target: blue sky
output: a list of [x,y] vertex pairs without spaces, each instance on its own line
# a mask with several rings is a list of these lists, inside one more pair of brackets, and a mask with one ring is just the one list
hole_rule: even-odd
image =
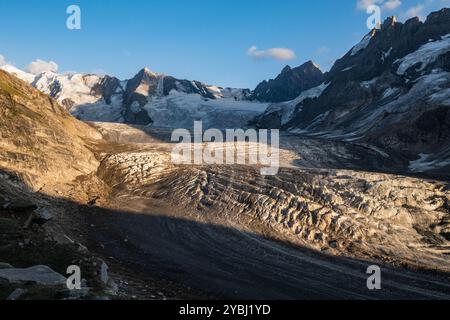
[[[259,81],[275,77],[286,64],[296,66],[311,59],[326,69],[356,43],[368,32],[366,25],[368,15],[362,8],[374,2],[380,4],[383,18],[395,14],[402,20],[412,15],[424,16],[431,11],[450,5],[450,0],[216,0],[126,0],[44,0],[11,1],[0,0],[0,53],[5,61],[23,68],[36,59],[56,62],[61,72],[68,71],[106,73],[123,79],[131,77],[144,66],[156,71],[182,78],[199,80],[205,83],[226,86],[254,88]],[[67,30],[66,25],[66,8],[73,4],[81,6],[82,30]],[[248,52],[252,46],[257,46],[252,50],[253,57]],[[269,50],[272,48],[281,48],[289,50]]]

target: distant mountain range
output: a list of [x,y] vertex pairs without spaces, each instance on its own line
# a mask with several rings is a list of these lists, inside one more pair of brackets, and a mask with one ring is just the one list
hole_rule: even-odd
[[52,72],[46,72],[36,75],[21,70],[11,65],[5,65],[0,68],[22,79],[41,91],[53,97],[75,116],[83,121],[96,121],[115,122],[139,125],[151,125],[161,127],[191,127],[195,120],[204,120],[206,127],[245,127],[257,116],[264,112],[269,103],[290,100],[296,97],[302,92],[318,85],[324,80],[324,74],[314,62],[310,61],[294,69],[287,65],[274,80],[264,81],[253,91],[249,89],[225,88],[205,84],[199,81],[183,80],[170,76],[153,72],[147,68],[143,68],[131,79],[123,81],[108,75],[82,74],[75,73],[67,74],[59,74]]
[[11,65],[6,65],[0,68],[26,81],[36,88],[54,98],[76,117],[85,121],[97,121],[116,122],[140,125],[151,125],[163,127],[190,127],[195,120],[203,120],[207,126],[226,127],[244,127],[265,110],[269,103],[290,100],[296,97],[302,92],[318,85],[324,80],[324,74],[314,62],[310,61],[297,68],[286,66],[274,80],[264,81],[253,91],[248,89],[226,88],[204,84],[198,81],[183,80],[153,72],[147,68],[143,68],[131,79],[122,81],[109,75],[81,74],[59,74],[48,71],[38,75],[30,74]]
[[206,85],[198,81],[181,80],[162,74],[155,73],[147,68],[142,69],[131,79],[122,81],[114,77],[106,75],[82,74],[58,74],[51,72],[47,72],[37,75],[27,73],[10,65],[5,65],[2,69],[26,81],[36,88],[54,98],[76,117],[85,121],[95,121],[116,122],[140,125],[151,125],[163,127],[192,127],[194,120],[203,120],[206,127],[222,127],[224,123],[232,127],[239,127],[246,126],[249,121],[265,110],[268,104],[250,101],[251,91],[246,89],[223,88],[215,86]]

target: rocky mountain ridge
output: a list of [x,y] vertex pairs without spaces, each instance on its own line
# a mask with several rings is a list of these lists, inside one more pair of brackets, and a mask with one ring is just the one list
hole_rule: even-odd
[[402,152],[411,159],[410,170],[416,172],[443,172],[450,164],[450,111],[450,9],[443,9],[429,15],[426,21],[422,22],[417,18],[413,18],[401,24],[393,17],[386,19],[380,30],[373,30],[358,44],[336,62],[320,86],[304,92],[294,100],[269,106],[264,114],[256,118],[255,123],[258,127],[280,128],[295,133],[330,139],[373,144],[385,150],[394,150]]
[[318,66],[313,61],[309,61],[296,68],[291,68],[290,66],[286,66],[282,71],[275,79],[261,82],[252,93],[251,99],[268,102],[282,102],[291,100],[299,96],[301,92],[308,90],[322,83],[324,79],[324,75]]
[[[198,81],[182,80],[167,75],[156,73],[147,68],[141,70],[131,79],[122,81],[114,77],[106,75],[84,74],[57,74],[49,71],[38,75],[30,74],[8,64],[0,68],[22,79],[41,91],[53,97],[77,118],[86,121],[99,121],[114,122],[141,125],[151,125],[165,127],[185,127],[191,125],[194,120],[206,119],[206,122],[217,127],[223,127],[225,123],[239,127],[247,126],[248,122],[253,118],[264,111],[268,102],[288,100],[296,96],[305,89],[309,89],[321,83],[323,74],[315,63],[311,61],[293,69],[287,65],[282,72],[276,79],[261,83],[254,91],[248,89],[226,88],[208,85]],[[221,123],[211,119],[225,118]],[[235,116],[239,121],[232,121]]]
[[[197,109],[207,109],[208,113],[220,113],[224,107],[242,114],[244,119],[243,124],[260,112],[263,104],[249,101],[250,90],[244,89],[225,88],[206,85],[198,81],[181,80],[173,77],[153,72],[147,68],[143,68],[131,79],[123,81],[109,75],[81,74],[58,74],[51,72],[47,72],[37,75],[30,74],[10,65],[5,65],[1,69],[29,83],[36,88],[54,98],[77,118],[86,121],[98,121],[115,122],[140,125],[147,125],[166,126],[166,121],[159,121],[161,117],[168,117],[175,121],[178,114],[192,113],[192,118],[199,119],[203,115],[197,114],[191,107],[193,103]],[[163,116],[159,116],[161,109],[164,109]],[[178,124],[174,121],[173,126]]]

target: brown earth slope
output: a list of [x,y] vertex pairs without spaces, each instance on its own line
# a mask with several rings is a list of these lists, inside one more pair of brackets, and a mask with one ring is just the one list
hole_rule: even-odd
[[95,130],[74,118],[50,97],[40,92],[24,82],[0,70],[0,169],[18,174],[23,181],[34,190],[50,189],[59,184],[63,184],[73,180],[79,176],[89,174],[96,170],[98,163],[93,153],[85,146],[89,140],[100,139],[101,137]]

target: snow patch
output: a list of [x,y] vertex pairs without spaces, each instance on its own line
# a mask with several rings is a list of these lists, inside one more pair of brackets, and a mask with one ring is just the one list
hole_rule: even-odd
[[368,81],[364,81],[360,84],[362,88],[368,89],[377,82],[378,78],[374,78],[374,79]]
[[269,114],[277,112],[281,113],[281,122],[283,125],[287,123],[291,120],[294,113],[298,105],[302,103],[305,99],[319,98],[322,94],[331,83],[324,83],[316,87],[303,92],[295,99],[290,101],[279,103],[271,104],[264,113]]
[[352,67],[348,67],[340,71],[343,72],[344,72],[352,70],[355,66],[350,66]]
[[446,88],[448,89],[444,89],[431,95],[430,96],[429,101],[435,103],[440,104],[446,106],[450,106],[450,88]]
[[422,46],[416,51],[408,55],[401,59],[395,61],[394,63],[400,63],[397,72],[398,75],[404,75],[408,69],[420,63],[421,65],[417,71],[419,72],[423,70],[430,64],[436,61],[438,57],[450,51],[450,33],[449,35],[444,36],[439,40],[427,43]]
[[362,41],[353,47],[351,52],[351,56],[353,56],[357,54],[361,51],[367,48],[367,47],[370,43],[370,42],[373,37],[373,33],[372,32],[368,34],[361,40]]
[[384,62],[390,55],[392,53],[393,47],[389,47],[391,48],[386,52],[383,52],[382,55],[382,57],[381,57],[383,64]]
[[216,86],[207,86],[207,89],[209,93],[213,95],[216,99],[234,99],[238,101],[246,100],[250,94],[250,91],[245,89],[231,88],[223,88]]
[[412,161],[410,162],[409,166],[409,170],[416,173],[419,172],[424,172],[428,171],[445,167],[449,165],[450,165],[450,160],[431,160],[429,159],[433,156],[431,155],[421,153],[423,154],[419,154],[420,158],[418,160]]
[[11,65],[4,65],[0,67],[0,69],[24,81],[29,83],[33,82],[36,76],[30,73],[25,72]]
[[390,88],[387,88],[384,92],[382,96],[382,99],[385,99],[394,95],[398,93],[400,89],[396,88],[388,87]]
[[248,101],[239,101],[234,98],[210,99],[206,99],[198,94],[188,94],[172,90],[168,96],[160,97],[152,97],[144,107],[150,118],[154,121],[153,126],[157,127],[174,128],[184,128],[191,129],[195,121],[199,120],[203,121],[204,128],[217,128],[221,129],[232,128],[245,128],[252,119],[264,112],[268,105],[267,103],[263,103]]

